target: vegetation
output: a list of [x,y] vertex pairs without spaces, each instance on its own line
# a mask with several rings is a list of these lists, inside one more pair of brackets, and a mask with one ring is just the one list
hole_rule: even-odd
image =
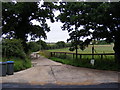
[[[95,61],[95,65],[93,67],[90,63],[91,58],[92,60],[92,56],[89,55],[83,56],[82,57],[80,60],[79,55],[77,61],[75,58],[74,59],[72,54],[65,54],[67,55],[63,54],[56,54],[55,56],[51,57],[50,56],[50,52],[72,52],[68,50],[70,49],[68,48],[64,48],[62,49],[57,49],[47,50],[42,52],[42,55],[46,57],[47,55],[47,58],[50,58],[52,60],[63,63],[63,64],[74,65],[72,66],[83,67],[96,69],[105,70],[112,70],[119,71],[120,66],[119,68],[118,66],[119,65],[115,63],[115,59],[113,55],[108,56],[106,55],[103,56],[103,59],[99,58],[102,56],[97,55],[94,57]],[[113,46],[114,45],[95,45],[96,52],[99,53],[114,53]],[[78,52],[78,53],[83,54],[81,53],[85,54],[86,52],[86,54],[90,53],[89,54],[91,53],[91,49],[92,45],[89,45],[88,48],[87,48],[83,51],[79,49]],[[49,54],[49,57],[48,56]]]
[[41,50],[43,51],[39,51],[39,54],[47,58],[50,58],[51,56],[50,52],[45,50]]
[[104,59],[106,60],[101,60],[98,58],[99,59],[95,59],[95,63],[94,66],[90,64],[90,60],[85,59],[77,60],[63,59],[62,59],[55,57],[51,57],[50,59],[55,61],[60,62],[64,64],[73,65],[73,66],[82,67],[90,68],[102,70],[113,70],[118,71],[119,69],[118,68],[118,64],[115,63],[113,59],[114,58],[111,59],[110,57],[108,60]]
[[[70,51],[72,51],[76,50],[76,60],[77,58],[77,53],[91,53],[91,49],[88,45],[92,42],[96,40],[105,39],[108,43],[113,42],[114,44],[114,51],[109,47],[101,48],[101,50],[99,45],[98,50],[97,49],[95,45],[96,51],[96,53],[100,53],[115,52],[115,58],[116,62],[120,63],[120,36],[119,38],[120,32],[120,12],[120,2],[114,3],[111,2],[107,3],[101,3],[103,2],[97,3],[98,2],[92,3],[88,3],[80,2],[82,3],[74,2],[73,3],[67,2],[61,2],[59,6],[54,6],[56,5],[51,2],[45,2],[44,1],[42,5],[38,5],[40,4],[36,2],[3,2],[2,5],[2,33],[5,37],[2,42],[3,42],[3,52],[2,52],[4,60],[10,60],[14,59],[16,63],[15,64],[15,71],[21,70],[30,67],[31,65],[29,58],[28,52],[31,51],[31,52],[38,51],[39,49],[43,50],[46,49],[50,49],[63,48],[67,46],[69,47],[70,45]],[[50,27],[48,27],[48,25],[46,21],[46,19],[50,19],[52,23],[53,21],[54,23],[54,12],[53,14],[54,9],[56,9],[60,11],[60,15],[55,18],[65,24],[63,24],[62,30],[68,30],[70,37],[68,40],[68,43],[70,40],[71,44],[66,44],[62,41],[58,42],[54,45],[47,45],[44,41],[40,40],[36,42],[29,42],[27,45],[27,39],[29,35],[31,36],[31,40],[35,40],[37,38],[41,39],[42,38],[46,39],[47,37],[45,33],[50,31]],[[109,59],[111,60],[107,61],[107,59],[102,62],[98,59],[96,59],[96,65],[92,68],[109,69],[111,68],[107,66],[109,66],[114,67],[110,70],[117,70],[115,69],[117,65],[114,66],[114,59],[110,58]],[[91,67],[93,67],[88,65],[89,60],[88,62],[87,60],[82,61],[81,59],[80,65],[78,62],[74,62],[76,66],[80,66]],[[43,55],[45,54],[43,53],[48,54],[46,57],[50,58],[50,54],[45,51],[43,51],[39,53]],[[34,20],[37,21],[41,24],[39,25],[35,25],[31,22]],[[79,51],[78,48],[82,50],[84,50],[86,46],[87,47],[89,48],[85,51]],[[72,63],[66,60],[65,64],[66,62],[70,64]],[[64,59],[65,56],[58,56]],[[105,68],[102,68],[102,65],[105,65]],[[103,41],[99,43],[103,43],[106,44]],[[83,63],[86,62],[86,64]],[[84,40],[82,39],[85,38]],[[100,62],[100,67],[99,65]]]
[[40,50],[40,45],[35,42],[30,42],[29,41],[28,46],[30,52],[35,52]]
[[108,43],[104,40],[99,40],[98,42],[97,40],[95,44],[98,45],[108,45],[110,43]]
[[[58,5],[58,10],[61,12],[59,16],[56,18],[59,20],[64,24],[62,28],[64,30],[68,30],[70,37],[68,40],[69,41],[71,41],[72,45],[70,49],[72,51],[76,50],[76,59],[77,57],[77,53],[78,45],[83,51],[87,45],[93,40],[98,39],[98,40],[101,39],[105,38],[107,42],[113,42],[114,40],[114,48],[116,60],[116,62],[119,62],[120,64],[120,48],[119,50],[120,42],[120,36],[119,38],[120,32],[120,13],[117,12],[120,12],[120,2],[108,3],[97,2],[91,3],[84,3],[74,2],[72,3],[68,2],[64,2],[59,4],[61,5],[59,7]],[[89,36],[91,38],[86,38],[84,41],[80,38],[84,38]],[[83,28],[81,29],[80,27],[82,26]]]
[[[72,66],[83,67],[96,69],[105,70],[112,70],[119,71],[120,66],[119,68],[118,66],[119,65],[115,63],[115,59],[113,55],[112,56],[110,55],[111,56],[104,55],[102,60],[100,57],[102,57],[98,55],[94,56],[95,61],[95,65],[93,67],[90,63],[91,58],[92,60],[92,56],[89,55],[83,56],[82,57],[80,60],[79,55],[77,61],[75,58],[74,59],[72,54],[66,54],[68,55],[62,54],[57,54],[54,56],[49,58],[52,60],[63,63],[63,64],[74,65]],[[96,54],[97,53],[114,53],[113,46],[114,45],[95,45]],[[92,45],[89,45],[88,48],[87,48],[83,51],[79,49],[78,52],[78,53],[83,54],[89,54],[91,53],[91,49]],[[54,52],[72,52],[70,51],[69,50],[69,48],[65,48],[63,49],[57,49],[49,50],[47,51]],[[73,52],[74,54],[75,52],[75,51]]]
[[[32,40],[35,40],[37,38],[46,38],[46,35],[45,30],[46,32],[50,31],[50,29],[47,24],[46,22],[46,18],[51,20],[51,22],[54,22],[53,18],[54,16],[53,11],[52,13],[53,5],[51,2],[44,2],[42,6],[38,5],[40,3],[34,2],[16,2],[18,3],[12,2],[2,2],[2,19],[3,17],[2,22],[2,34],[5,34],[6,36],[6,38],[14,38],[22,40],[22,44],[24,48],[25,53],[29,52],[28,51],[27,42],[26,44],[28,35],[30,35]],[[40,25],[35,25],[31,22],[34,20],[39,21],[40,23]]]
[[3,63],[5,61],[14,61],[15,62],[14,65],[14,71],[17,71],[26,69],[31,67],[31,61],[28,55],[26,54],[25,53],[23,49],[23,47],[21,43],[22,43],[21,40],[15,39],[3,39],[2,43],[3,41],[2,48],[2,52],[3,56],[2,54],[2,59]]
[[27,58],[23,59],[16,57],[8,57],[10,58],[3,57],[2,60],[3,62],[8,61],[14,61],[14,70],[15,72],[26,69],[31,67],[31,63],[30,59],[26,57]]
[[[94,45],[95,49],[95,53],[114,53],[113,47],[112,43],[111,45]],[[89,45],[88,48],[87,48],[83,51],[79,49],[78,52],[78,53],[83,54],[81,53],[86,54],[88,53],[91,54],[92,50],[92,45]],[[69,48],[65,48],[61,49],[52,49],[47,51],[54,52],[70,52],[72,51],[69,51]],[[76,52],[74,51],[73,51],[74,54]]]
[[64,41],[58,41],[56,44],[56,46],[60,48],[64,48],[66,45]]
[[39,50],[44,50],[48,48],[47,43],[45,41],[41,40],[40,40],[36,42],[39,46]]
[[21,40],[15,39],[3,39],[2,42],[2,56],[5,57],[18,57],[22,59],[25,59],[26,55],[23,49],[22,42]]

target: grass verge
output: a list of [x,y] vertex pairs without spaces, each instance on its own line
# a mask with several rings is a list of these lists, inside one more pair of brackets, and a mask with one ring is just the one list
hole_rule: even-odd
[[94,66],[90,64],[90,60],[86,59],[78,60],[73,59],[75,60],[69,59],[62,59],[55,57],[51,57],[50,59],[54,61],[60,62],[61,63],[70,65],[79,67],[83,67],[95,69],[102,70],[107,70],[118,71],[118,64],[115,63],[113,59],[105,60],[96,59],[95,62]]

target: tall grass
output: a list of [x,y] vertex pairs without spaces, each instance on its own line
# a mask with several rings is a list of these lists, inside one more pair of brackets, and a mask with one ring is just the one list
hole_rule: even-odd
[[107,56],[106,54],[106,56],[104,55],[102,60],[99,55],[95,55],[94,60],[95,58],[95,62],[94,66],[90,64],[90,62],[92,58],[92,57],[93,56],[89,55],[82,56],[81,60],[79,55],[77,60],[74,60],[76,59],[72,57],[74,56],[70,54],[65,54],[67,55],[60,53],[62,54],[58,53],[53,57],[50,57],[50,52],[46,51],[42,51],[42,52],[39,53],[46,57],[50,58],[52,60],[63,63],[63,64],[74,65],[72,66],[83,67],[90,68],[102,70],[111,70],[118,71],[118,64],[115,63],[114,55],[112,55],[108,56],[110,55]]
[[106,59],[100,60],[102,59],[97,58],[99,59],[95,59],[95,62],[94,67],[92,64],[91,66],[90,59],[83,59],[79,60],[78,58],[78,60],[72,59],[63,59],[55,57],[51,57],[50,59],[54,61],[61,62],[61,63],[70,65],[79,67],[83,67],[96,69],[103,70],[113,70],[118,71],[118,64],[116,64],[114,60],[112,58]]
[[40,52],[39,50],[39,54],[42,56],[47,57],[45,58],[50,58],[51,56],[50,52],[45,50],[41,50]]
[[2,59],[3,62],[8,61],[14,61],[14,71],[16,72],[22,70],[24,70],[31,67],[31,60],[28,58],[24,59],[24,60],[16,57],[6,58],[5,57],[3,58]]

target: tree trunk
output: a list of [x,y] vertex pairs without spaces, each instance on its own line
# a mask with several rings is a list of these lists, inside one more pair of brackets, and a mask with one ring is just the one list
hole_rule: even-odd
[[27,41],[24,30],[20,32],[20,31],[19,29],[16,33],[16,38],[22,40],[22,45],[25,53],[27,54],[28,52],[28,46],[26,42]]
[[75,38],[75,43],[76,55],[76,61],[78,59],[77,55],[78,53],[77,48],[78,50],[77,45],[77,35]]
[[77,56],[78,52],[77,51],[77,44],[76,47],[76,61],[78,59]]
[[114,45],[115,57],[115,59],[116,63],[120,64],[120,31],[116,32]]
[[92,59],[94,59],[94,46],[93,44],[92,51]]

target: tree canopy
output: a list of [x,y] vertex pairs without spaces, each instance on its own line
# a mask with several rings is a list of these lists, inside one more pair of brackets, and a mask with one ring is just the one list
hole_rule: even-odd
[[[114,49],[117,60],[118,61],[120,62],[120,48],[117,46],[120,46],[120,36],[119,38],[120,32],[120,2],[110,2],[112,3],[106,2],[107,3],[101,2],[72,2],[74,3],[68,2],[64,2],[66,3],[60,3],[60,7],[59,5],[58,8],[61,13],[57,18],[59,20],[64,23],[63,27],[61,28],[64,30],[68,30],[70,36],[71,37],[67,40],[70,41],[74,44],[71,45],[73,45],[71,50],[77,49],[77,45],[80,45],[81,50],[82,49],[89,44],[92,40],[93,39],[99,39],[106,38],[107,43],[108,42],[110,42],[114,41]],[[84,40],[80,39],[82,38],[86,38],[86,39]],[[86,37],[90,36],[87,38]],[[81,27],[83,28],[80,28]]]
[[59,41],[56,43],[57,47],[62,48],[64,48],[66,45],[64,41]]
[[[3,17],[2,24],[2,34],[8,35],[5,37],[8,38],[12,38],[21,39],[23,42],[23,46],[25,47],[25,51],[27,51],[27,50],[26,46],[27,48],[26,40],[27,42],[27,37],[30,35],[32,39],[41,38],[41,37],[45,38],[47,37],[45,31],[50,31],[50,26],[49,28],[46,22],[46,19],[50,19],[52,23],[53,21],[54,23],[54,18],[53,20],[54,15],[52,11],[54,5],[52,3],[48,2],[44,2],[44,4],[42,5],[38,4],[40,3],[34,2],[16,2],[18,3],[12,2],[8,2],[6,3],[2,3],[2,19]],[[41,26],[37,25],[33,25],[32,20],[34,20],[39,21],[40,25]]]

